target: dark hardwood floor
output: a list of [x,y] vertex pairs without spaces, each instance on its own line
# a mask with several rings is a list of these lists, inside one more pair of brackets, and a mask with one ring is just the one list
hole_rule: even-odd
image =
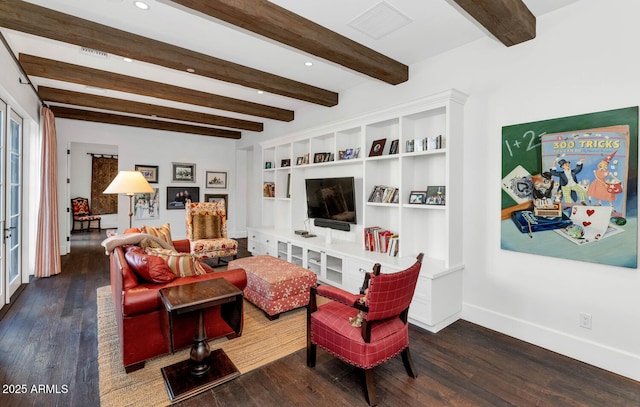
[[[379,406],[640,406],[640,383],[542,349],[464,321],[459,321],[435,335],[411,327],[410,334],[411,352],[419,377],[415,379],[408,378],[399,357],[377,368],[375,373]],[[63,274],[47,279],[33,279],[0,321],[0,406],[99,406],[96,331],[96,288],[109,284],[108,259],[99,243],[104,235],[93,232],[72,235],[72,253],[62,258]],[[316,369],[308,369],[305,363],[306,351],[302,350],[182,403],[182,407],[203,406],[365,406],[361,373],[319,349]]]

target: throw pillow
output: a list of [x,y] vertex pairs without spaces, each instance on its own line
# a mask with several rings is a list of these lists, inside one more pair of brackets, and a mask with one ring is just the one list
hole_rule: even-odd
[[160,257],[149,255],[140,248],[137,248],[126,252],[125,257],[129,265],[134,272],[144,280],[155,283],[166,283],[174,280],[177,276],[172,271],[165,261]]
[[207,215],[197,214],[193,216],[193,240],[208,239],[217,239],[222,237],[221,232],[221,220],[220,216],[216,215]]
[[163,259],[176,277],[183,277],[206,274],[205,270],[197,259],[189,253],[182,253],[166,249],[151,248],[147,249],[147,253],[157,257]]
[[[152,235],[159,238],[163,240],[169,244],[173,247],[173,243],[171,235],[170,224],[167,223],[159,227],[147,226],[143,226],[140,232]],[[141,247],[145,249],[148,248],[162,248],[159,244],[149,239],[144,239],[140,244]]]

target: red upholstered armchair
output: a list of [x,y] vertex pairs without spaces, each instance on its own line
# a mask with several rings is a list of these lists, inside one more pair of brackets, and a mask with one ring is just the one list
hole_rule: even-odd
[[[367,401],[373,406],[377,404],[372,369],[401,353],[403,362],[408,375],[415,378],[417,376],[410,357],[408,334],[408,311],[420,271],[423,254],[421,253],[414,264],[407,269],[396,273],[380,274],[380,264],[376,264],[372,273],[367,274],[360,295],[352,294],[335,287],[325,286],[312,287],[307,319],[307,366],[315,367],[317,345],[344,361],[364,370]],[[316,294],[333,300],[317,307]]]

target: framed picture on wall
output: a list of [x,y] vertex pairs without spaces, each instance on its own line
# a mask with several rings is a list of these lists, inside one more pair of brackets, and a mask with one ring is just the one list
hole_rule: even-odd
[[184,209],[186,201],[189,200],[192,202],[199,202],[199,187],[167,187],[167,210],[178,209]]
[[225,189],[227,188],[227,172],[213,171],[206,171],[205,176],[206,188],[210,188]]
[[182,163],[172,162],[172,182],[190,182],[192,183],[196,181],[196,164],[192,163]]
[[154,219],[159,218],[159,209],[160,203],[159,188],[153,188],[155,192],[151,193],[136,193],[134,196],[134,219]]
[[228,194],[204,194],[204,202],[217,202],[221,200],[225,200],[225,212],[227,215],[227,220],[229,216],[228,209]]
[[158,183],[158,166],[144,165],[135,165],[135,170],[141,172],[146,180],[150,183]]

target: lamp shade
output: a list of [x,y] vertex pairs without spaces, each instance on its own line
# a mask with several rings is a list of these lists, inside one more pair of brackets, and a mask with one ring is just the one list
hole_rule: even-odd
[[104,190],[103,194],[116,194],[121,193],[131,195],[138,193],[151,193],[155,191],[153,189],[140,171],[127,170],[129,171],[120,171],[108,187]]

